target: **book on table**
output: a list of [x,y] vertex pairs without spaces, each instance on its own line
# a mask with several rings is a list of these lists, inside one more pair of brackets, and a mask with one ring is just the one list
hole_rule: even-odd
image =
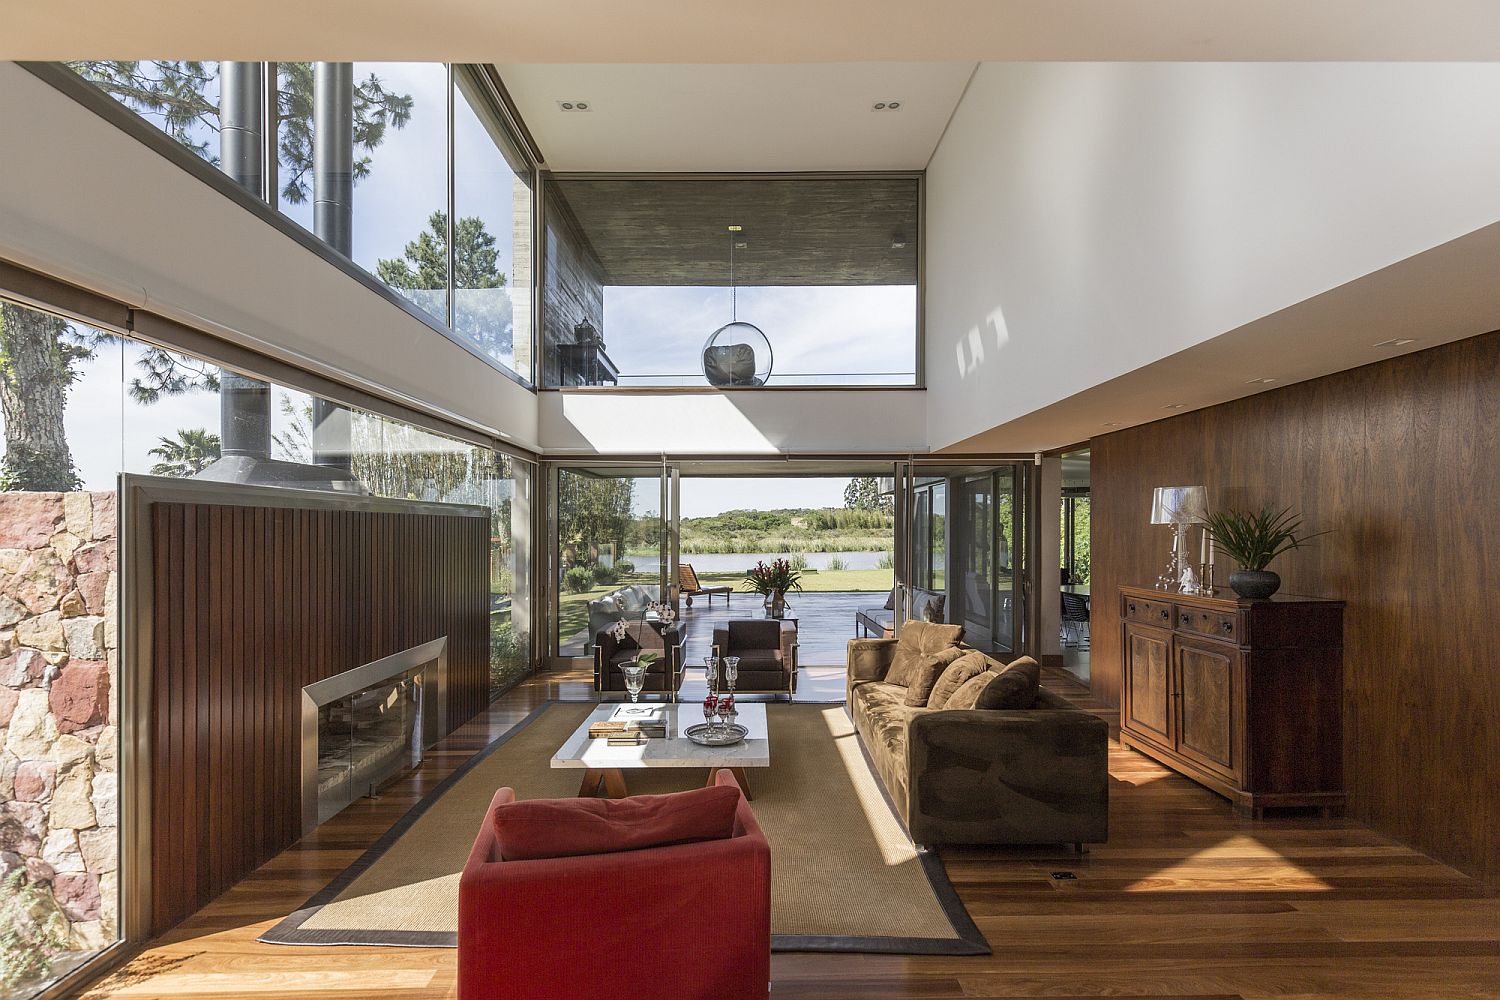
[[608,719],[595,722],[589,727],[589,736],[593,739],[619,737],[634,734],[650,738],[666,738],[668,726],[668,713],[665,706],[629,704],[618,706]]

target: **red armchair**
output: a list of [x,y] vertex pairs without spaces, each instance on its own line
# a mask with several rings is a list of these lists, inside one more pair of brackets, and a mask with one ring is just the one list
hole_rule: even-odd
[[[731,838],[596,855],[521,861],[501,861],[493,812],[514,800],[512,789],[502,787],[495,795],[459,883],[458,994],[460,1000],[562,1000],[618,995],[653,1000],[760,1000],[768,997],[770,969],[770,850],[747,802],[741,797]],[[719,771],[716,783],[738,787],[729,771]]]

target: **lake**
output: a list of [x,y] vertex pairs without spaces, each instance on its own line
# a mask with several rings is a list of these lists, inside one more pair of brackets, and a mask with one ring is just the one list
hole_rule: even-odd
[[[791,559],[792,554],[754,553],[732,553],[728,554],[683,554],[681,560],[692,565],[698,573],[742,573],[748,571],[759,561],[769,563],[776,559]],[[809,569],[826,570],[830,561],[836,557],[842,560],[846,569],[857,570],[878,569],[880,560],[887,554],[882,552],[837,552],[833,553],[803,553]],[[638,572],[651,572],[657,560],[645,555],[629,555],[628,560],[633,563]]]

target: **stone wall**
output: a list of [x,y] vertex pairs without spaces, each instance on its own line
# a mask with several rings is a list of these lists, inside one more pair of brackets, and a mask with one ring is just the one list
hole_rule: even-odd
[[590,250],[569,224],[565,210],[554,195],[549,195],[547,221],[544,246],[546,256],[544,297],[545,307],[542,312],[540,385],[556,387],[561,379],[557,349],[559,345],[576,343],[575,326],[587,319],[602,336],[604,332],[602,269]]
[[103,947],[116,937],[117,835],[117,563],[115,494],[107,492],[0,493],[0,875],[22,868],[31,882],[46,887],[69,926],[72,949],[86,952]]

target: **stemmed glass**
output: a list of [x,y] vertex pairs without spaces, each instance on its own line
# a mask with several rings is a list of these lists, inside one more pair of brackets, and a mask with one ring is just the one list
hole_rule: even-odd
[[740,657],[731,655],[724,657],[725,669],[725,679],[727,682],[729,693],[733,696],[737,680],[738,665],[740,661]]
[[644,684],[646,667],[634,662],[621,667],[626,689],[633,703],[637,703]]

